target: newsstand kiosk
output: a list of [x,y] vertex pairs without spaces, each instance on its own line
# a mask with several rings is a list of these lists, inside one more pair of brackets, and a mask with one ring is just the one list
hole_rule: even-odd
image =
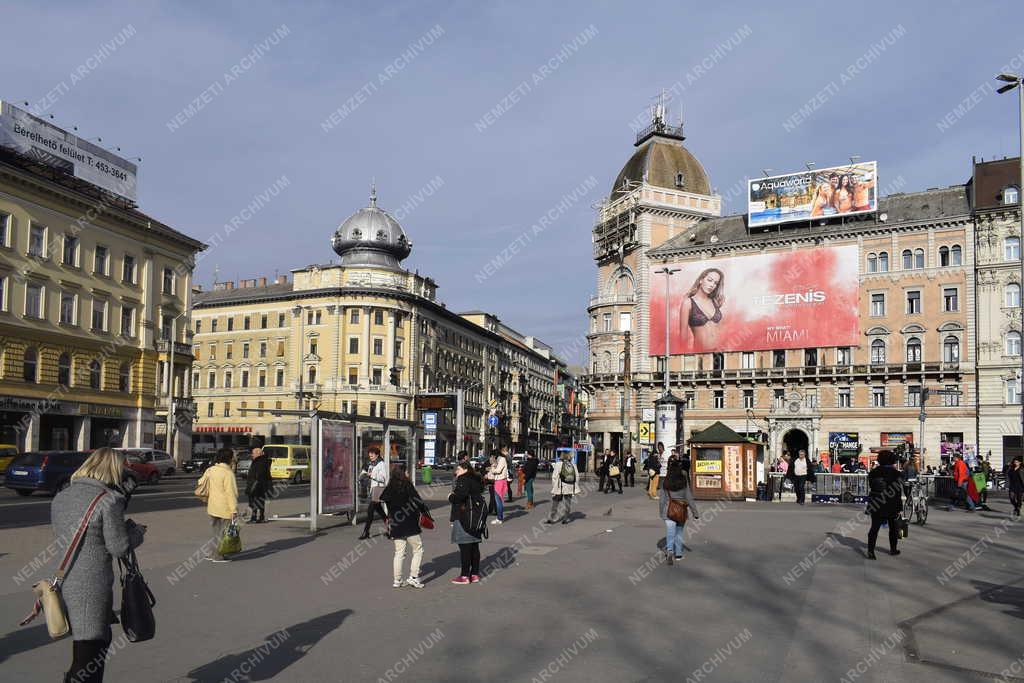
[[718,420],[702,431],[693,433],[690,439],[691,479],[693,483],[692,492],[697,499],[736,499],[755,498],[757,490],[757,462],[764,449],[764,443],[749,440]]

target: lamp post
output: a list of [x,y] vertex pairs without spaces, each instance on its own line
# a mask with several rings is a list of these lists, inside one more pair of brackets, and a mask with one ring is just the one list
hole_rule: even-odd
[[[298,346],[299,353],[298,376],[297,406],[298,410],[302,410],[304,406],[304,365],[303,361],[305,353],[305,347],[304,330],[305,320],[303,315],[307,307],[300,305],[296,305],[292,310],[295,315],[300,319],[300,336]],[[302,445],[302,433],[301,424],[302,418],[300,415],[297,419],[297,444]]]
[[[1019,161],[1018,196],[1021,234],[1019,239],[1024,240],[1024,76],[1017,74],[1001,73],[996,78],[1006,84],[996,90],[1000,94],[1016,89],[1018,94],[1019,142]],[[1017,388],[1018,397],[1022,396],[1021,385],[1024,381],[1024,353],[1022,353]],[[1021,446],[1024,447],[1024,400],[1021,400]],[[1019,246],[1021,284],[1024,288],[1024,255]],[[1024,322],[1024,303],[1022,305],[1022,322]]]
[[682,268],[671,268],[666,266],[655,271],[656,274],[665,274],[665,305],[664,328],[664,391],[666,395],[670,392],[669,376],[670,336],[670,277]]
[[165,446],[167,451],[175,461],[177,467],[181,467],[182,462],[175,454],[173,441],[175,420],[174,399],[174,362],[177,320],[188,314],[187,310],[172,318],[169,333],[167,340],[168,348],[167,383],[167,405]]

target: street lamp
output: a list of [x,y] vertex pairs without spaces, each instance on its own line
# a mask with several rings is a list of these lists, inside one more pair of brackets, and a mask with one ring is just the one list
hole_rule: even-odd
[[[1024,76],[1017,74],[1001,73],[996,78],[1005,84],[996,91],[1000,94],[1016,89],[1018,94],[1019,131],[1020,136],[1019,147],[1019,163],[1018,196],[1021,230],[1020,239],[1024,241]],[[1021,361],[1020,374],[1021,378],[1018,382],[1018,396],[1022,396],[1021,385],[1024,381],[1024,353],[1021,353]],[[1021,400],[1021,446],[1024,447],[1024,400]],[[1021,283],[1024,288],[1024,253],[1019,250]],[[1024,303],[1020,311],[1024,312]]]
[[666,395],[669,393],[670,387],[669,381],[670,331],[670,277],[682,268],[671,268],[667,266],[655,271],[656,274],[665,274],[665,306],[664,329],[664,391]]

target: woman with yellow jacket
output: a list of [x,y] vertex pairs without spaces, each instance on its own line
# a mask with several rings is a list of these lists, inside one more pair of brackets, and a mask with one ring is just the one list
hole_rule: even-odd
[[233,466],[234,457],[231,449],[219,449],[215,459],[215,464],[207,469],[199,481],[196,490],[197,495],[205,499],[207,503],[207,510],[214,531],[212,553],[208,558],[215,562],[228,562],[229,560],[219,553],[219,542],[237,512],[238,491]]

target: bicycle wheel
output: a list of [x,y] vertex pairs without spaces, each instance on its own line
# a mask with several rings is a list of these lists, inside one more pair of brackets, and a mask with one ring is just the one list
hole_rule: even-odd
[[919,525],[925,525],[927,520],[928,512],[927,502],[921,501],[915,505],[916,520]]

